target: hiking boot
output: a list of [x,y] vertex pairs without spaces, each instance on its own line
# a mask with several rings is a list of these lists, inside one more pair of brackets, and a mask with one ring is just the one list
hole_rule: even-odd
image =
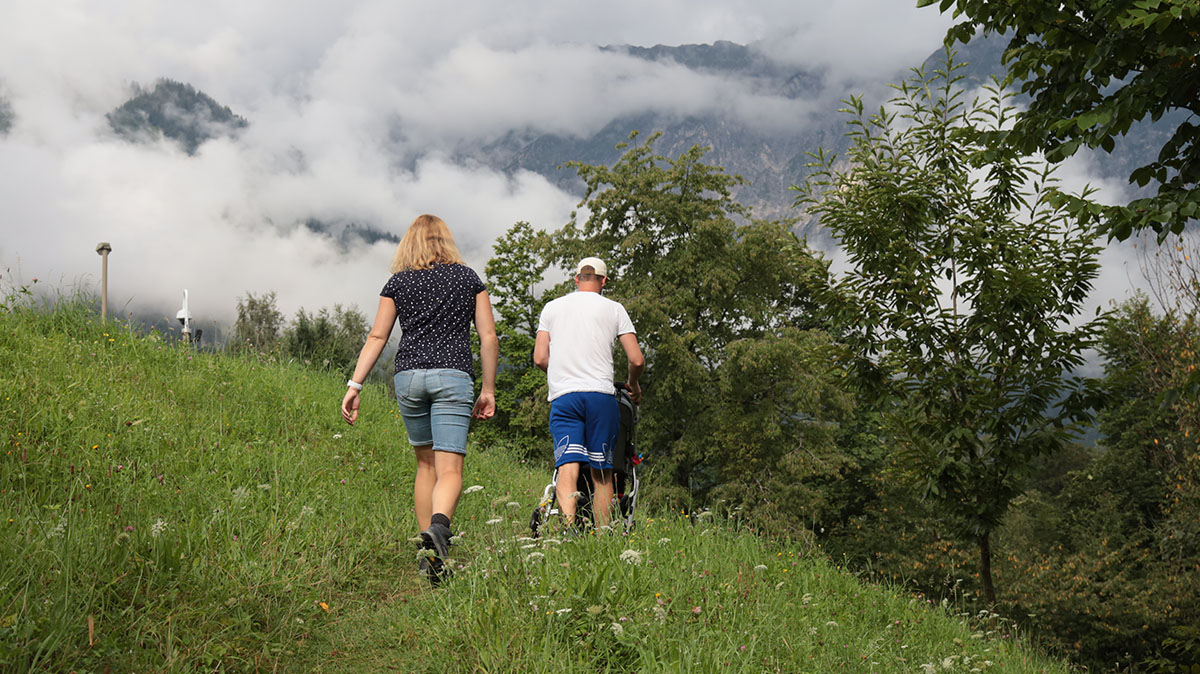
[[433,551],[433,557],[422,557],[421,570],[429,579],[431,584],[436,587],[441,581],[449,579],[453,574],[452,570],[444,563],[449,556],[449,552],[451,533],[448,527],[438,523],[434,523],[420,534],[422,541],[422,549]]
[[443,560],[449,556],[450,539],[452,535],[449,528],[439,523],[434,523],[420,534],[424,548],[433,550],[437,559]]

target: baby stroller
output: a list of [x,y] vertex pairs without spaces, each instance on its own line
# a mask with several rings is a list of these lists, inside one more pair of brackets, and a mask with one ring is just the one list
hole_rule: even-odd
[[[623,520],[626,532],[632,531],[640,483],[637,476],[637,467],[642,461],[642,456],[637,452],[634,437],[634,432],[639,416],[639,409],[633,402],[624,382],[615,382],[614,386],[620,412],[620,422],[617,441],[613,454],[614,478],[614,492],[618,507],[617,517]],[[543,524],[559,513],[556,501],[556,485],[559,471],[556,467],[550,482],[544,489],[542,498],[532,514],[530,522],[532,536],[538,537]],[[594,525],[592,502],[594,487],[590,470],[580,470],[576,490],[583,495],[577,499],[576,521],[577,525],[585,523]]]

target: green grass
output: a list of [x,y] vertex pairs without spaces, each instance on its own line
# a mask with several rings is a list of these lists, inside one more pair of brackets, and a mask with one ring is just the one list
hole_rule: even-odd
[[483,487],[464,495],[457,517],[456,577],[435,591],[417,577],[411,490],[414,465],[394,403],[381,385],[368,386],[359,425],[347,428],[338,415],[344,377],[246,356],[201,354],[154,337],[137,337],[118,324],[101,325],[82,302],[63,301],[55,311],[0,311],[0,419],[6,445],[0,457],[0,671],[550,672],[577,666],[593,671],[762,672],[1068,671],[1065,665],[1030,652],[996,617],[961,616],[895,589],[864,584],[810,548],[756,537],[719,513],[692,520],[675,513],[644,513],[634,533],[525,541],[528,517],[549,475],[549,467],[524,465],[503,447],[471,447],[464,484]]

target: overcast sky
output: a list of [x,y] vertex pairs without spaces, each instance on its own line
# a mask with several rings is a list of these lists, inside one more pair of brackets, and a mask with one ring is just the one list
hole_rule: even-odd
[[[801,105],[740,88],[743,84],[596,49],[600,45],[677,45],[725,40],[753,45],[769,58],[809,70],[823,70],[830,86],[885,81],[934,52],[951,21],[933,9],[898,0],[700,0],[579,2],[575,0],[471,1],[448,4],[403,0],[155,2],[151,0],[6,0],[0,6],[0,92],[16,112],[15,126],[0,144],[0,273],[60,285],[98,282],[97,241],[110,241],[110,308],[173,311],[188,287],[195,316],[230,323],[238,296],[274,290],[285,315],[342,302],[373,313],[394,246],[385,243],[342,252],[321,237],[293,226],[308,218],[362,221],[399,234],[421,212],[437,213],[449,222],[469,263],[482,273],[493,239],[519,219],[550,230],[565,223],[578,199],[529,172],[510,176],[450,160],[456,151],[496,139],[509,131],[589,135],[617,116],[650,109],[787,118]],[[133,145],[113,137],[103,116],[129,98],[131,83],[148,85],[163,77],[190,83],[252,122],[239,139],[209,141],[191,158],[173,144]]]

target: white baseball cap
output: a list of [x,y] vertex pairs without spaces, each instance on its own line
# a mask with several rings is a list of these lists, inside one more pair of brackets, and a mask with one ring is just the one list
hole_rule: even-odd
[[576,267],[576,274],[583,273],[583,267],[592,267],[596,275],[601,276],[607,276],[607,269],[605,263],[597,257],[588,257],[581,260]]

